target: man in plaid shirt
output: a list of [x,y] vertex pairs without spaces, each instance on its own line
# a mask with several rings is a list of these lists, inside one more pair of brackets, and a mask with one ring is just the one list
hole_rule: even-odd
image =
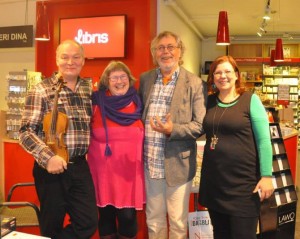
[[[22,118],[19,141],[21,146],[34,157],[35,161],[33,173],[36,189],[40,202],[41,210],[40,223],[41,235],[55,239],[73,239],[78,238],[83,239],[91,237],[97,228],[97,224],[98,218],[93,183],[85,155],[88,149],[90,133],[91,101],[91,93],[92,89],[91,82],[78,77],[84,64],[84,52],[82,46],[73,40],[66,40],[59,45],[56,52],[56,62],[58,69],[57,73],[38,84],[28,94],[25,101],[25,106]],[[61,132],[62,136],[56,135],[56,140],[61,140],[66,145],[69,161],[58,155],[45,143],[47,136],[47,132],[44,128],[44,117],[47,113],[52,112],[55,104],[54,100],[56,92],[58,94],[57,103],[57,111],[66,115],[67,125],[65,132]],[[64,218],[67,213],[70,217],[70,223],[64,227]],[[59,90],[59,80],[62,76],[64,84]],[[58,120],[57,125],[61,124]]]
[[149,239],[187,239],[187,224],[189,201],[192,183],[196,170],[196,139],[203,133],[202,124],[203,119],[206,112],[205,104],[206,100],[206,85],[199,77],[186,70],[183,66],[183,54],[185,50],[183,43],[178,35],[168,31],[161,33],[151,41],[151,50],[153,61],[157,67],[149,71],[143,73],[140,77],[140,85],[139,90],[144,106],[143,116],[142,118],[145,124],[145,130],[144,153],[146,196],[147,200],[146,205],[146,215]]

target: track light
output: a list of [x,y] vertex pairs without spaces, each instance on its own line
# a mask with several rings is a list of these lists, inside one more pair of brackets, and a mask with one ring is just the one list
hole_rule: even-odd
[[270,14],[271,11],[269,7],[267,7],[265,13],[265,15],[263,17],[264,20],[270,20],[271,19]]
[[270,8],[270,0],[268,0],[267,3],[265,10],[265,15],[263,16],[263,20],[260,27],[258,28],[260,29],[258,33],[257,31],[257,35],[260,37],[262,37],[262,35],[267,33],[267,32],[266,28],[268,23],[267,24],[267,20],[271,19],[270,18],[271,9]]
[[265,11],[265,13],[263,17],[264,20],[270,20],[270,15],[271,11],[270,6],[270,0],[268,0],[267,5]]

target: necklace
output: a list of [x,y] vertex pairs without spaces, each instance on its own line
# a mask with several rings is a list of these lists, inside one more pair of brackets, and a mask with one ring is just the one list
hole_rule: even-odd
[[229,101],[231,102],[226,102],[222,101],[218,96],[217,99],[220,103],[228,105],[234,103],[239,97],[239,95],[234,95],[233,100]]
[[216,129],[216,133],[215,130],[215,118],[218,107],[217,105],[214,113],[213,122],[213,136],[211,138],[210,149],[213,150],[215,149],[217,142],[218,144],[218,139],[217,135],[219,127],[219,122],[220,124],[221,119],[228,108],[228,107],[225,108],[222,113],[218,121],[218,123]]

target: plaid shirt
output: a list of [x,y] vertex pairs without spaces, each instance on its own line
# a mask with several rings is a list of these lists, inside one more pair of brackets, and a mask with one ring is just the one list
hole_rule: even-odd
[[148,114],[145,123],[145,140],[144,155],[146,167],[149,171],[151,178],[165,178],[164,167],[164,158],[165,160],[164,152],[166,136],[165,134],[152,130],[149,119],[154,116],[159,116],[164,124],[165,122],[165,116],[169,111],[174,90],[179,73],[179,69],[174,72],[171,79],[168,84],[164,86],[162,82],[162,75],[158,69],[158,76],[155,82],[153,91],[150,97],[150,102]]
[[[35,86],[33,90],[29,91],[25,101],[25,106],[22,118],[19,139],[20,145],[35,158],[39,165],[45,168],[48,161],[54,154],[45,143],[45,133],[43,130],[43,123],[44,115],[52,111],[57,83],[55,76],[44,80]],[[92,91],[91,82],[83,79],[78,78],[78,80],[74,92],[64,85],[60,91],[57,104],[58,111],[67,115],[68,121],[66,133],[63,135],[64,143],[66,144],[70,158],[85,155],[88,148],[90,136],[91,101],[91,95]]]

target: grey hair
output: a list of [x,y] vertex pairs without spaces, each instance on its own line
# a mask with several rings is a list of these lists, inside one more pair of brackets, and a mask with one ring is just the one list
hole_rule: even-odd
[[174,38],[177,44],[177,48],[178,46],[181,50],[181,55],[178,64],[181,65],[184,63],[183,58],[183,56],[185,51],[185,47],[180,37],[176,34],[170,31],[163,31],[152,40],[150,49],[151,51],[153,63],[157,66],[158,64],[156,60],[155,55],[156,48],[158,43],[162,38],[170,36]]
[[130,86],[133,86],[136,81],[129,68],[127,65],[120,61],[111,61],[107,66],[103,72],[98,83],[98,89],[107,89],[109,84],[109,77],[111,73],[111,72],[118,71],[124,71],[127,75],[129,79],[129,82]]
[[84,58],[84,49],[82,45],[76,41],[71,39],[67,39],[69,40],[66,40],[60,43],[56,50],[56,58],[58,58],[60,53],[63,46],[68,44],[72,44],[78,47],[80,51],[80,55]]

